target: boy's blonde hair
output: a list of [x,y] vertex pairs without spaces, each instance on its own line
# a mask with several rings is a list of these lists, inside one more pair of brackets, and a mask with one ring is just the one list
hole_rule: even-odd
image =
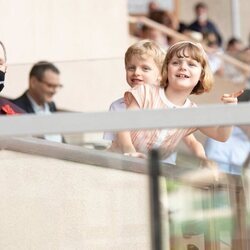
[[204,50],[200,44],[188,41],[182,41],[176,43],[169,48],[167,54],[163,63],[161,74],[162,78],[161,83],[161,87],[167,88],[168,84],[168,65],[171,60],[175,55],[179,58],[184,58],[189,56],[194,60],[195,60],[201,64],[202,69],[200,79],[192,91],[191,94],[199,94],[210,91],[212,87],[213,83],[213,77],[208,61],[207,56]]
[[131,58],[133,56],[137,56],[141,59],[146,59],[148,56],[152,57],[160,71],[161,71],[162,65],[166,54],[164,49],[160,47],[157,43],[153,41],[148,39],[145,39],[138,42],[137,42],[128,48],[125,54],[125,66],[127,66],[128,62]]

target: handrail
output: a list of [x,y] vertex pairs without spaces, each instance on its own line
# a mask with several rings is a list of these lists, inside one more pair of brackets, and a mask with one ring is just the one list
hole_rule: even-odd
[[[119,154],[111,152],[85,148],[78,146],[68,144],[58,143],[32,137],[8,137],[4,138],[0,138],[0,150],[8,150],[28,154],[43,156],[51,158],[91,165],[98,167],[146,175],[149,174],[148,164],[146,160],[133,157],[129,157]],[[192,167],[189,166],[175,165],[163,163],[160,166],[160,175],[186,184],[198,188],[205,189],[219,185],[220,187],[227,186],[227,179],[230,174],[224,174],[220,173],[218,180],[215,180],[213,172],[210,169],[202,167],[203,165],[198,161],[199,159],[192,156],[185,156],[186,161],[192,162]],[[242,185],[240,176],[232,176],[235,180],[235,187],[241,187]]]
[[[141,23],[152,28],[156,29],[160,31],[166,35],[173,37],[179,40],[191,40],[195,41],[194,39],[188,36],[178,32],[174,30],[152,20],[146,17],[142,16],[134,17],[136,16],[129,16],[129,19],[128,19],[130,23]],[[221,53],[217,56],[221,57],[224,61],[233,65],[245,73],[250,73],[250,66],[244,63],[237,59],[225,54]],[[202,44],[205,50],[205,51],[210,52],[212,48],[210,48],[204,44]]]
[[199,106],[199,108],[172,109],[164,110],[144,110],[113,112],[72,113],[71,112],[63,113],[57,113],[45,116],[40,116],[33,114],[29,114],[9,116],[0,116],[0,136],[18,136],[35,135],[59,133],[79,133],[114,131],[124,130],[145,129],[152,129],[156,128],[161,129],[171,128],[204,127],[223,125],[250,125],[250,116],[245,115],[249,112],[249,103],[240,103],[237,105],[215,105]]

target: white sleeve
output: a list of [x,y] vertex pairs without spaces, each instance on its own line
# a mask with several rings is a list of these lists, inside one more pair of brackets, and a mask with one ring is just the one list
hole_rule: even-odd
[[103,135],[103,139],[105,140],[114,141],[116,137],[116,134],[113,132],[105,132]]
[[[117,100],[112,103],[109,108],[109,111],[117,111],[126,109],[125,104],[123,98],[121,98]],[[105,140],[114,141],[116,138],[116,133],[112,132],[105,132],[103,136],[104,141]]]

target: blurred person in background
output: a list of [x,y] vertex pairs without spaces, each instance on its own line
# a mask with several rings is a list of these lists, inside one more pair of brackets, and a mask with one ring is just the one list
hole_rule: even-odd
[[[221,172],[229,173],[239,175],[241,174],[242,168],[247,158],[250,153],[250,126],[245,125],[243,126],[233,126],[233,130],[231,135],[227,141],[222,143],[211,138],[206,139],[205,148],[206,154],[209,159],[216,161],[218,165]],[[241,96],[238,97],[239,102],[242,102]]]
[[[232,64],[227,62],[225,62],[224,67],[224,77],[225,77],[231,81],[236,84],[239,84],[243,83],[247,81],[247,77],[244,73],[244,72]],[[239,39],[233,37],[228,40],[225,53],[235,58],[239,59],[240,54],[244,47],[242,41]],[[242,94],[245,95],[245,93]]]
[[158,5],[155,1],[150,1],[148,4],[148,13],[150,16],[150,13],[160,9]]
[[[231,135],[227,141],[223,143],[217,141],[210,138],[208,138],[205,144],[205,148],[206,154],[208,158],[217,162],[219,167],[220,171],[237,175],[241,174],[243,164],[244,164],[250,152],[250,130],[249,126],[234,126],[233,130]],[[250,48],[249,51],[249,55],[246,53],[247,49],[243,49],[243,43],[238,39],[234,37],[228,40],[226,48],[226,53],[247,63],[250,63]],[[225,77],[231,80],[235,83],[241,83],[246,79],[246,75],[233,65],[225,62],[224,71]],[[249,89],[246,89],[243,94],[238,97],[239,102],[250,101],[249,94]]]
[[[242,96],[240,96],[239,100],[244,102],[246,101],[250,101],[250,72],[246,72],[248,73],[245,73],[246,79],[246,88]],[[238,59],[245,63],[249,66],[250,64],[250,47],[245,47],[239,54]]]
[[243,44],[241,40],[234,37],[233,37],[229,39],[227,43],[226,50],[229,55],[235,56],[235,54],[236,54],[243,50],[244,48]]
[[[29,88],[19,97],[13,100],[13,104],[14,103],[28,113],[34,113],[40,115],[48,115],[58,111],[57,110],[54,100],[53,102],[53,97],[62,86],[60,82],[60,71],[55,65],[50,62],[46,61],[40,61],[33,65],[29,75]],[[52,135],[44,135],[44,138],[51,141],[59,142],[63,142],[64,140],[62,136],[58,134],[54,134]]]
[[148,17],[152,20],[159,23],[164,25],[169,28],[176,30],[178,30],[178,26],[179,24],[177,19],[174,14],[169,11],[160,9],[158,9],[151,12]]
[[216,35],[219,46],[223,45],[222,44],[222,37],[216,26],[212,21],[208,19],[208,8],[206,4],[202,2],[200,2],[196,4],[194,10],[195,10],[196,18],[193,23],[191,23],[188,27],[188,29],[202,33],[204,35],[207,33],[213,33]]
[[[179,23],[177,18],[176,18],[174,14],[169,11],[160,9],[153,11],[148,15],[149,19],[165,26],[173,30],[178,31],[179,27]],[[165,36],[168,44],[169,45],[177,41],[172,37],[165,35],[162,32],[162,36]]]
[[218,39],[215,33],[211,32],[209,32],[203,35],[203,42],[208,48],[209,46],[209,51],[207,52],[209,64],[212,71],[212,73],[217,74],[215,75],[223,76],[224,72],[224,65],[223,61],[219,55],[219,54],[224,53],[221,47],[220,47]]
[[144,39],[148,39],[157,42],[162,48],[167,49],[168,47],[168,41],[166,36],[160,31],[154,28],[150,27],[146,25],[143,25],[141,29],[141,38]]
[[[8,100],[4,98],[1,97],[0,100],[0,115],[11,115],[21,113],[25,113],[22,109],[18,107]],[[7,67],[6,64],[7,57],[6,54],[6,50],[4,45],[0,40],[0,92],[2,91],[5,85],[5,76]]]

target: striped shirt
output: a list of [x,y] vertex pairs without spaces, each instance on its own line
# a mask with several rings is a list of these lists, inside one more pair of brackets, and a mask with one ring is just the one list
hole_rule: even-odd
[[[196,130],[196,128],[186,128],[182,129],[167,129],[141,130],[131,131],[131,139],[136,151],[146,153],[153,148],[159,148],[161,153],[162,157],[165,158],[173,152],[180,141],[185,136],[190,134]],[[133,99],[135,99],[140,109],[160,109],[177,108],[196,107],[196,104],[192,103],[188,98],[183,106],[177,106],[170,102],[167,98],[165,94],[164,88],[154,85],[145,84],[143,85],[139,85],[131,89],[125,93],[124,98],[126,106],[128,107]]]

